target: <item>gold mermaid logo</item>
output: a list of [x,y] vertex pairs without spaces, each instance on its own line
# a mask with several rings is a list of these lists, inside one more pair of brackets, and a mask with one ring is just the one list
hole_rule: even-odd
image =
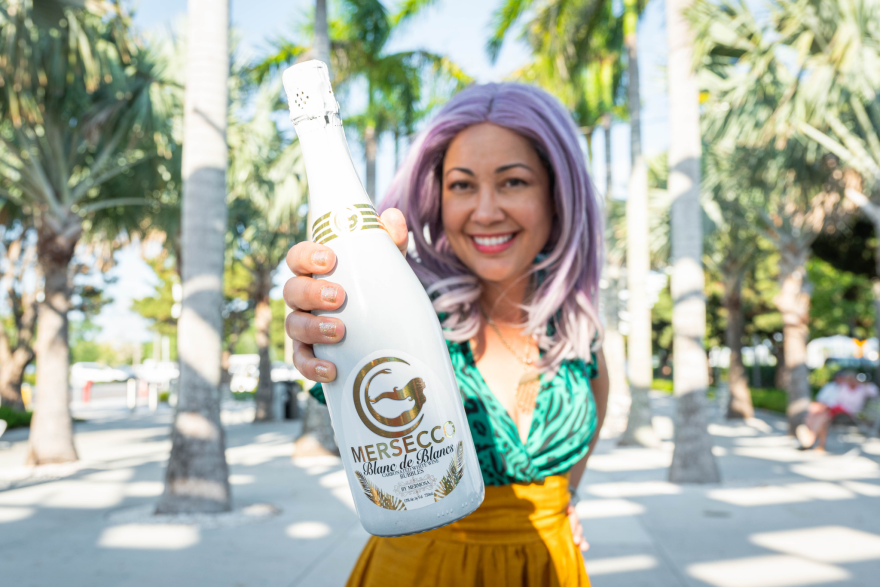
[[[397,438],[407,435],[418,427],[422,420],[421,411],[427,400],[425,393],[426,384],[421,377],[415,377],[402,387],[394,387],[389,391],[385,391],[372,397],[370,388],[377,376],[393,374],[391,368],[384,368],[374,373],[368,378],[362,396],[361,386],[367,374],[379,365],[390,362],[397,362],[409,365],[406,361],[393,357],[383,357],[369,362],[362,368],[355,379],[353,387],[354,404],[362,422],[373,432],[387,438]],[[374,409],[373,404],[385,399],[396,401],[405,401],[412,400],[413,404],[411,408],[394,417],[385,417]],[[385,429],[376,424],[377,423],[392,429]]]

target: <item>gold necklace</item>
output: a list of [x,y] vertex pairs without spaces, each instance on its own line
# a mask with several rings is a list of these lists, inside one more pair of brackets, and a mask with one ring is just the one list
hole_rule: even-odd
[[533,360],[530,355],[532,339],[528,336],[525,347],[525,358],[519,356],[503,335],[492,318],[481,308],[481,313],[492,328],[502,343],[517,360],[524,365],[524,373],[519,382],[515,393],[517,414],[517,423],[520,415],[531,414],[535,409],[537,395],[540,390],[540,373],[536,373],[532,370]]

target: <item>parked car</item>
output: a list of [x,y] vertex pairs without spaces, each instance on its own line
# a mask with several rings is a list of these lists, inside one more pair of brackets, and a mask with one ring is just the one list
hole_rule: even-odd
[[[231,391],[236,393],[245,392],[252,392],[256,390],[259,378],[259,354],[241,354],[230,356],[229,370],[231,375],[230,387]],[[278,361],[273,361],[271,367],[271,379],[274,383],[285,382],[304,381],[305,379],[293,365]]]
[[148,383],[157,384],[163,390],[169,390],[172,382],[180,377],[178,363],[170,361],[157,361],[153,359],[147,359],[140,364],[134,367],[134,372],[138,378]]
[[70,371],[70,381],[72,386],[79,387],[84,386],[87,382],[100,383],[106,383],[120,381],[124,381],[130,378],[130,374],[128,372],[94,362],[79,362],[72,365]]

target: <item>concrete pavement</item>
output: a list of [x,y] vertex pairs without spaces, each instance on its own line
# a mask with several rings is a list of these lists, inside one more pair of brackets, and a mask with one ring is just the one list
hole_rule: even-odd
[[[76,440],[81,462],[69,466],[23,468],[27,431],[11,430],[0,440],[0,577],[3,583],[20,587],[67,586],[335,586],[342,585],[368,536],[358,523],[340,462],[333,458],[291,459],[292,440],[298,434],[299,423],[251,424],[252,408],[232,401],[223,410],[236,512],[215,518],[154,519],[148,514],[161,492],[171,412],[166,406],[154,414],[142,408],[133,415],[112,401],[77,407]],[[781,587],[803,585],[877,586],[880,575],[880,441],[864,439],[846,430],[837,430],[826,457],[795,450],[781,419],[768,414],[748,423],[710,425],[724,482],[713,486],[677,486],[665,481],[672,450],[671,399],[654,396],[655,426],[666,441],[659,449],[619,449],[614,440],[623,427],[622,406],[613,404],[610,419],[582,486],[579,510],[591,548],[585,560],[595,587],[648,586]]]

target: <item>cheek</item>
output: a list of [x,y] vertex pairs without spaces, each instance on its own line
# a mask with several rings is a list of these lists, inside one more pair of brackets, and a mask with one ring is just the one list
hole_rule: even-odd
[[518,210],[517,219],[523,227],[527,229],[537,237],[546,238],[550,233],[552,226],[554,214],[554,210],[551,200],[542,194],[530,199]]
[[444,231],[448,238],[457,238],[462,234],[463,228],[468,216],[468,210],[453,201],[444,199],[442,202],[441,215]]

